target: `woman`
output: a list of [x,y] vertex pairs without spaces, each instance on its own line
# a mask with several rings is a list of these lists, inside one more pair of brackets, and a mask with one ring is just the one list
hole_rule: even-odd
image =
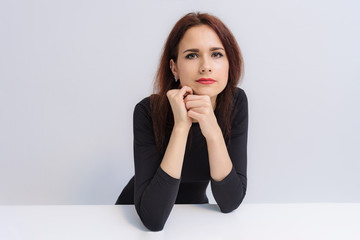
[[152,231],[162,230],[174,203],[189,204],[197,204],[208,203],[206,189],[210,180],[214,197],[221,211],[225,213],[233,211],[241,204],[246,192],[247,141],[248,115],[247,98],[243,90],[236,87],[243,72],[243,61],[236,40],[226,26],[217,18],[208,14],[189,13],[177,22],[167,39],[161,59],[155,82],[155,94],[144,99],[136,105],[134,112],[134,143],[135,175],[122,192],[115,204],[135,204],[137,212],[145,226]]

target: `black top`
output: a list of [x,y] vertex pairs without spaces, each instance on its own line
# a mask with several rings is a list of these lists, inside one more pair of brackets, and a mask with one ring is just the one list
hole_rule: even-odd
[[206,140],[202,133],[198,123],[193,123],[189,133],[191,145],[187,142],[181,176],[181,180],[172,177],[162,170],[160,166],[163,156],[156,146],[155,141],[150,110],[150,97],[144,99],[136,105],[134,112],[134,149],[135,171],[135,184],[134,201],[137,212],[145,226],[149,229],[155,231],[162,230],[167,219],[172,209],[174,203],[188,204],[207,203],[206,189],[210,179],[212,192],[215,200],[223,213],[230,212],[239,206],[245,196],[247,183],[246,171],[247,165],[247,141],[248,119],[248,106],[246,94],[242,89],[238,88],[234,96],[235,100],[234,104],[232,126],[230,142],[227,146],[228,152],[233,165],[231,172],[223,180],[218,182],[210,178],[210,172]]

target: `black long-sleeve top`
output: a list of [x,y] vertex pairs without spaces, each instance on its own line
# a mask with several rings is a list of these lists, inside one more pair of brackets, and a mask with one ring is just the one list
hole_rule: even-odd
[[180,179],[173,178],[160,168],[160,164],[164,155],[156,147],[150,110],[150,97],[144,99],[135,106],[133,127],[134,133],[135,186],[134,197],[134,202],[136,210],[144,225],[149,229],[153,231],[158,231],[162,230],[171,211],[174,203],[188,204],[209,203],[205,191],[210,180],[213,195],[221,211],[225,213],[230,212],[237,208],[240,204],[245,196],[247,183],[247,142],[248,120],[248,106],[246,94],[242,89],[238,88],[234,98],[233,116],[230,141],[227,147],[228,152],[233,165],[231,172],[222,180],[218,182],[211,178],[206,140],[202,133],[198,123],[193,123],[189,133],[191,138],[186,147],[181,175]]

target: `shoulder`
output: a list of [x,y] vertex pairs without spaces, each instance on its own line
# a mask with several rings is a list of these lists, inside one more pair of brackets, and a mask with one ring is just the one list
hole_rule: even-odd
[[247,96],[244,90],[238,87],[234,93],[234,101],[232,117],[232,121],[233,127],[239,126],[243,126],[247,125],[248,113],[248,103]]
[[247,96],[244,90],[238,87],[237,87],[234,92],[234,105],[235,109],[245,105],[247,106]]
[[135,107],[135,111],[138,110],[145,110],[150,111],[150,96],[144,98],[139,102],[137,103]]
[[142,120],[146,120],[151,121],[151,110],[150,104],[151,100],[150,99],[151,97],[149,96],[142,99],[142,100],[135,105],[134,111],[133,113],[134,121]]
[[160,100],[160,96],[157,94],[153,94],[149,96],[142,99],[141,101],[137,103],[135,107],[135,111],[138,110],[145,110],[146,112],[150,112],[153,104],[159,101]]
[[242,99],[246,98],[246,94],[244,90],[242,88],[236,87],[234,93],[234,98],[237,100],[244,100]]

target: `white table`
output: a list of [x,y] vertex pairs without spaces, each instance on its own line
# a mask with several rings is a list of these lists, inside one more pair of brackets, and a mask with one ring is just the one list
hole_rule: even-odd
[[133,205],[112,206],[108,205],[88,205],[10,206],[0,206],[0,240],[28,239],[45,240],[59,239],[63,240],[96,239],[162,239],[166,240],[179,239],[185,240],[192,239],[200,240],[221,239],[237,239],[245,240],[250,239],[267,240],[274,239],[278,240],[311,239],[321,240],[338,239],[344,240],[355,239],[360,239],[360,204],[312,203],[314,204],[243,204],[234,212],[227,214],[221,213],[216,205],[209,204],[201,205],[175,205],[163,231],[159,232],[150,232],[142,224],[136,213]]

